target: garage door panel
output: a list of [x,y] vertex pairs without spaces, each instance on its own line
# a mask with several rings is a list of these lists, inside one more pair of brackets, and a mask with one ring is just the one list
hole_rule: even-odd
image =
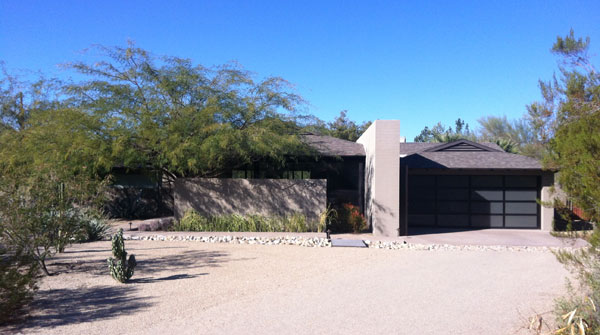
[[505,228],[537,228],[537,221],[538,223],[537,217],[532,215],[528,216],[508,215],[505,218]]
[[474,187],[502,187],[503,183],[502,176],[472,176],[471,179],[471,185]]
[[503,202],[472,202],[471,205],[471,213],[480,214],[503,214]]
[[508,187],[513,187],[536,188],[537,186],[537,177],[535,176],[506,176],[505,179],[505,186]]
[[469,216],[467,215],[438,215],[437,217],[439,226],[454,227],[467,227],[469,224]]
[[434,187],[435,185],[435,176],[420,176],[416,175],[414,176],[410,176],[410,184],[411,186],[420,187]]
[[461,213],[463,214],[468,213],[468,202],[449,202],[447,201],[441,202],[442,201],[438,202],[438,212],[443,214],[448,213],[448,214]]
[[473,227],[486,228],[499,228],[503,227],[503,215],[471,215],[471,224]]
[[412,191],[409,190],[410,198],[412,200],[423,200],[434,201],[436,193],[434,189],[420,188],[418,188]]
[[418,176],[410,175],[408,187],[408,224],[414,226],[471,227],[486,228],[538,228],[539,216],[539,205],[537,201],[539,194],[539,176],[509,175],[504,176],[490,175],[436,175]]
[[435,213],[435,202],[433,201],[410,201],[409,204],[409,214],[431,214]]
[[506,190],[505,193],[505,199],[508,201],[536,201],[537,197],[538,197],[537,192],[535,189],[533,190]]
[[408,224],[412,226],[431,226],[435,225],[435,215],[408,215]]
[[468,200],[469,196],[469,190],[467,189],[439,189],[437,193],[437,196],[438,200],[452,200],[456,201],[459,200],[464,201]]
[[537,203],[533,202],[506,202],[505,205],[506,214],[537,214]]
[[503,191],[501,190],[472,190],[471,197],[472,200],[479,201],[502,201],[503,199]]
[[438,187],[459,187],[468,188],[469,186],[469,176],[457,175],[446,175],[444,176],[439,176],[437,182]]

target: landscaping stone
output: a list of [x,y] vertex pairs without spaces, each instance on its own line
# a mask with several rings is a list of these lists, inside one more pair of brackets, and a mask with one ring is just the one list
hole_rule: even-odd
[[[293,245],[307,247],[331,247],[331,241],[325,238],[292,236],[278,237],[234,236],[229,235],[221,236],[169,235],[123,235],[126,240],[132,240],[173,241],[193,241],[205,243],[219,243],[240,244],[263,245]],[[418,244],[408,243],[404,240],[392,241],[376,241],[364,240],[365,245],[370,248],[392,250],[431,251],[441,250],[446,251],[494,251],[501,252],[505,251],[514,252],[538,252],[571,251],[577,250],[579,248],[567,247],[547,247],[513,246],[461,245],[437,244]]]

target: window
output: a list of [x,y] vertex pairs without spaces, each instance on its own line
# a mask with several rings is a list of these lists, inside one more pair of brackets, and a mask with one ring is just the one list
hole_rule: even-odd
[[251,178],[254,178],[254,171],[252,170],[233,170],[232,173],[232,178],[253,179]]
[[283,172],[282,178],[287,179],[310,179],[310,171],[296,170],[289,170]]

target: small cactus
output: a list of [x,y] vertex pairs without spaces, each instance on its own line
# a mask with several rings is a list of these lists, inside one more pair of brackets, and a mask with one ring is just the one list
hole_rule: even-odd
[[134,254],[127,259],[127,253],[125,249],[123,237],[123,229],[120,229],[112,238],[112,246],[113,258],[108,258],[107,260],[110,272],[113,278],[121,283],[125,283],[133,276],[135,267],[137,265]]

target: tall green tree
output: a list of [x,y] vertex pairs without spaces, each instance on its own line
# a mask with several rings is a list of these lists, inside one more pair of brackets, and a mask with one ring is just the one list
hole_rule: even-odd
[[15,77],[5,76],[0,97],[3,129],[0,133],[0,205],[0,243],[22,253],[40,264],[41,269],[47,274],[46,259],[66,247],[81,230],[81,209],[92,206],[99,198],[99,186],[101,182],[97,172],[101,164],[106,140],[97,135],[98,122],[68,103],[57,98],[59,93],[55,91],[57,82],[41,80],[31,84],[20,82]]
[[304,131],[313,132],[320,134],[334,137],[350,141],[356,141],[373,122],[369,121],[358,123],[350,119],[347,115],[347,110],[342,110],[339,115],[329,122],[326,122],[315,117],[305,117],[302,121]]
[[70,102],[84,113],[101,122],[100,134],[111,143],[109,159],[112,163],[132,167],[146,167],[162,171],[166,176],[195,176],[214,177],[219,176],[228,168],[247,165],[262,158],[282,163],[286,155],[305,150],[297,136],[298,128],[293,118],[303,103],[302,98],[290,91],[290,86],[284,79],[272,77],[256,82],[248,72],[235,65],[227,65],[211,69],[193,63],[188,59],[173,57],[158,57],[131,44],[124,48],[98,47],[103,60],[91,64],[80,62],[67,65],[89,79],[83,82],[70,85],[66,89]]
[[327,124],[328,132],[327,130],[328,135],[338,138],[351,141],[356,141],[372,123],[371,121],[365,122],[358,124],[347,117],[347,111],[343,110],[333,121]]
[[459,118],[455,122],[455,126],[454,130],[451,126],[447,127],[440,122],[439,122],[431,128],[427,126],[421,131],[419,135],[414,138],[414,142],[450,142],[462,139],[474,140],[476,139],[475,134],[469,129],[469,125]]
[[526,118],[521,118],[513,120],[509,120],[506,116],[501,117],[493,116],[487,116],[478,120],[480,127],[478,130],[478,140],[485,141],[494,142],[501,146],[505,151],[524,155],[536,158],[541,159],[543,150],[543,144],[538,139],[530,121]]
[[582,208],[593,221],[600,222],[600,75],[596,70],[589,57],[589,39],[576,38],[572,30],[568,36],[558,37],[552,49],[553,53],[561,57],[560,75],[547,82],[539,82],[543,99],[528,106],[529,116],[537,132],[539,141],[546,144],[546,152],[544,158],[544,164],[546,168],[559,170],[558,181],[561,187],[578,207]]
[[[545,144],[544,161],[545,168],[559,170],[557,181],[562,189],[577,207],[581,208],[596,225],[590,247],[573,252],[558,252],[558,259],[575,273],[579,285],[575,288],[569,285],[568,295],[557,301],[557,317],[559,324],[566,322],[559,316],[569,312],[567,324],[555,333],[560,334],[575,333],[600,334],[600,315],[597,309],[597,304],[600,299],[600,232],[597,225],[600,220],[600,75],[591,62],[589,55],[589,39],[577,38],[572,30],[564,37],[558,37],[552,48],[552,52],[560,57],[559,75],[547,82],[540,81],[540,87],[543,99],[528,106],[528,116],[536,132],[537,140]],[[559,206],[563,204],[554,203]]]

